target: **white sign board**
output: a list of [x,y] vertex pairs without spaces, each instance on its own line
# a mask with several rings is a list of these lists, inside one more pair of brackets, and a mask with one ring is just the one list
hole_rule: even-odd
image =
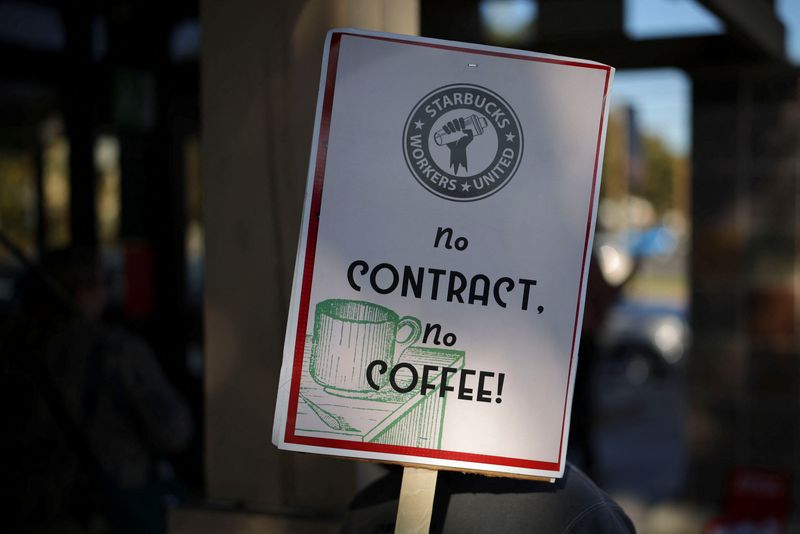
[[280,449],[516,475],[558,477],[564,472],[570,409],[607,118],[608,94],[614,70],[598,63],[499,48],[355,30],[333,30],[326,41],[304,212],[287,329],[273,440]]

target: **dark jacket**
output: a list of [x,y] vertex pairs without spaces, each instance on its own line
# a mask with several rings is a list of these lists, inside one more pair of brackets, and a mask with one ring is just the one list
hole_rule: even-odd
[[[504,478],[495,478],[440,470],[438,476],[430,532],[461,533],[518,533],[571,534],[635,533],[635,527],[622,509],[581,471],[568,464],[564,477],[552,483]],[[343,528],[343,533],[390,533],[394,531],[402,473],[401,469],[388,474],[363,490],[354,499]]]

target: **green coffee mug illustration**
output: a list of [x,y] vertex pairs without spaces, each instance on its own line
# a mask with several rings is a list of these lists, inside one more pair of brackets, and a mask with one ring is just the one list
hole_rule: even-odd
[[[422,328],[419,319],[411,316],[400,317],[392,310],[369,302],[337,299],[330,299],[318,303],[316,307],[309,372],[312,378],[330,393],[348,396],[370,395],[376,393],[367,381],[366,370],[369,363],[375,360],[383,360],[390,367],[400,360],[407,349],[419,340]],[[388,373],[376,378],[382,388],[388,379]],[[399,339],[401,329],[410,329],[408,334]]]

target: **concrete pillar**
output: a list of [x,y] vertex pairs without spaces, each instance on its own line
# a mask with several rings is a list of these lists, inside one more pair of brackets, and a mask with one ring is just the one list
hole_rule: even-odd
[[304,1],[202,0],[201,11],[203,32],[202,63],[202,146],[206,256],[205,314],[206,487],[209,499],[244,502],[247,507],[270,511],[291,509],[340,511],[351,498],[354,481],[354,462],[276,451],[270,440],[285,325],[300,220],[325,32],[330,28],[345,26],[414,34],[418,26],[418,0],[308,0]]

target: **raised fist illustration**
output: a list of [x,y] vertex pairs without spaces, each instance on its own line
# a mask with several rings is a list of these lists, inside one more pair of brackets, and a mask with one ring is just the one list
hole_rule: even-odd
[[453,170],[453,174],[457,174],[460,166],[464,167],[465,171],[468,170],[466,152],[467,146],[474,140],[474,132],[468,125],[464,118],[458,118],[445,123],[443,128],[445,135],[445,139],[455,139],[445,143],[450,151],[450,166]]

